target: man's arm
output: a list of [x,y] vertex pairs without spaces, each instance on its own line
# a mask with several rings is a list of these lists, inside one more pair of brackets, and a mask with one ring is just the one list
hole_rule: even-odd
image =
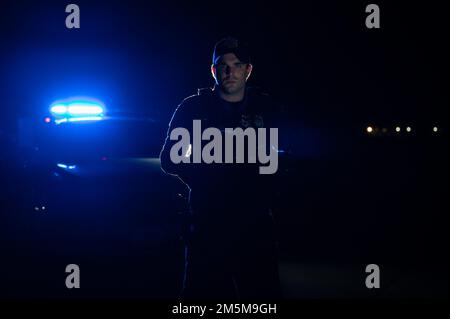
[[179,127],[183,127],[189,130],[189,127],[185,124],[188,124],[188,120],[185,118],[187,115],[185,109],[184,100],[175,110],[170,121],[167,133],[164,144],[160,153],[161,168],[164,172],[168,174],[179,175],[181,166],[184,163],[175,164],[171,161],[170,156],[170,151],[172,147],[177,141],[170,139],[170,135],[173,129]]
[[200,167],[205,165],[180,162],[181,163],[173,163],[170,156],[171,149],[180,140],[171,140],[170,137],[172,130],[176,128],[183,128],[189,131],[190,136],[192,137],[192,122],[195,115],[195,106],[189,102],[189,98],[187,98],[177,107],[171,119],[164,144],[160,153],[161,168],[165,173],[178,176],[189,186],[195,176],[194,172],[199,173]]

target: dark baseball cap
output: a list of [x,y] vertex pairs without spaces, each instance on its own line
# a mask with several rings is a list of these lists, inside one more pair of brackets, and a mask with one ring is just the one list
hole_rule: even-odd
[[215,45],[212,59],[212,63],[215,65],[219,57],[227,53],[234,53],[239,60],[245,63],[250,63],[250,55],[249,48],[248,44],[237,39],[229,36],[218,41]]

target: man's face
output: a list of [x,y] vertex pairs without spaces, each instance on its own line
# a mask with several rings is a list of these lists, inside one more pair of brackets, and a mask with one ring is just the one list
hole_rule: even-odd
[[233,94],[239,92],[245,88],[245,84],[248,77],[250,76],[252,68],[251,64],[241,62],[234,53],[226,53],[218,59],[216,63],[212,67],[212,72],[217,84],[225,94]]

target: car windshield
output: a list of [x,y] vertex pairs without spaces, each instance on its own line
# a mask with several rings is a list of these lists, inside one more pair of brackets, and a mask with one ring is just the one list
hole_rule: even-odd
[[88,160],[106,158],[143,157],[158,157],[164,138],[165,133],[158,123],[150,119],[144,118],[114,118],[105,120],[82,123],[65,123],[48,125],[40,134],[38,145],[41,154],[45,154],[46,158],[71,162],[82,160]]

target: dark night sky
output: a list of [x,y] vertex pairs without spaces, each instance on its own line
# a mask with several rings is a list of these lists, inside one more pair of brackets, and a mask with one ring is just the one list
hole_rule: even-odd
[[145,112],[165,121],[178,103],[198,88],[212,84],[209,70],[212,48],[216,40],[230,33],[250,41],[254,52],[254,71],[252,83],[261,86],[278,98],[302,119],[324,126],[364,125],[369,122],[394,123],[438,122],[446,126],[448,110],[448,5],[443,2],[415,4],[409,1],[377,2],[381,9],[381,30],[365,29],[365,2],[303,1],[299,3],[276,1],[268,4],[258,1],[253,2],[219,3],[119,1],[78,1],[81,11],[81,30],[69,30],[64,27],[66,1],[11,1],[2,3],[1,35],[2,41],[1,61],[2,73],[2,111],[12,116],[44,113],[53,100],[73,94],[93,95],[103,100],[110,109]]

